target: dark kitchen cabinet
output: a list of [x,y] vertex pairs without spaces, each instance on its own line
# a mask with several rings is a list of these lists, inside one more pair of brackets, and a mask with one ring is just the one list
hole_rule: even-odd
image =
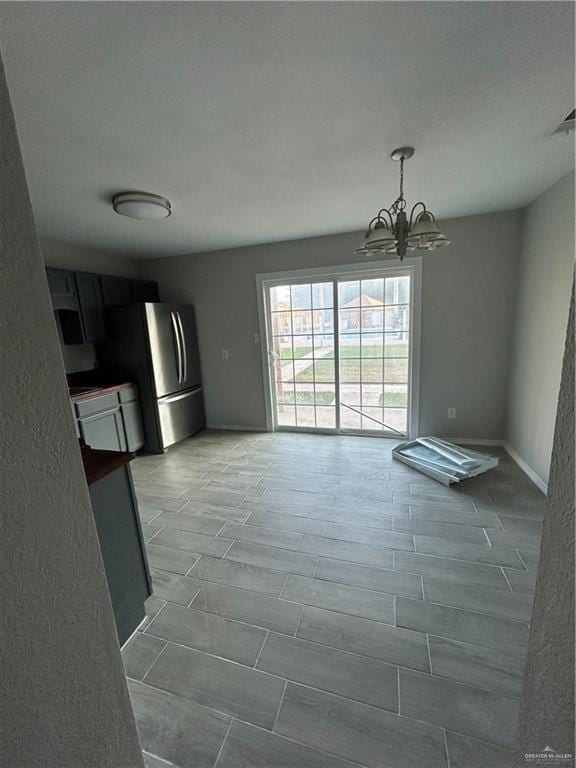
[[76,272],[75,276],[78,298],[80,307],[84,341],[94,343],[105,341],[106,337],[106,330],[104,312],[104,301],[100,275],[81,272]]
[[133,281],[129,279],[125,278],[109,276],[101,276],[101,280],[104,304],[105,307],[120,306],[127,306],[134,303]]
[[79,311],[79,307],[74,276],[74,272],[66,270],[51,268],[47,268],[46,272],[53,308],[55,310],[66,310]]
[[158,283],[151,281],[133,280],[134,303],[147,302],[159,302],[159,298]]
[[153,593],[135,493],[128,463],[90,484],[89,488],[93,511],[120,645],[124,644],[145,617],[144,601]]
[[85,444],[93,448],[112,451],[126,451],[127,448],[123,422],[120,407],[116,407],[85,417],[79,419],[79,426],[82,438]]

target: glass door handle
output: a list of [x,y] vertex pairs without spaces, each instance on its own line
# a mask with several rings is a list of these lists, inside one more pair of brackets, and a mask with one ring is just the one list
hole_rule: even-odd
[[273,350],[269,350],[268,352],[269,364],[271,366],[275,365],[278,359],[277,353]]

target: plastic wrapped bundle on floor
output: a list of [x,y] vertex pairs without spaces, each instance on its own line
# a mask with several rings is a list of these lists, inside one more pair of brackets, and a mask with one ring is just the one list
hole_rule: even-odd
[[499,461],[497,458],[476,452],[433,437],[423,437],[397,445],[393,450],[393,458],[404,463],[447,486],[454,484],[483,473],[497,466]]

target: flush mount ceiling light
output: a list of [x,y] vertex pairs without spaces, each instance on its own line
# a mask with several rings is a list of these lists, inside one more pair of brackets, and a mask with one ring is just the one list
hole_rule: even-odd
[[434,216],[422,201],[413,205],[409,219],[405,211],[406,205],[403,188],[404,162],[414,155],[414,147],[401,147],[391,153],[392,160],[400,162],[400,194],[390,208],[382,208],[370,222],[362,246],[355,251],[355,255],[395,255],[402,261],[407,252],[419,249],[432,251],[449,244],[448,240],[441,232]]
[[156,195],[140,192],[127,192],[116,195],[112,200],[114,211],[121,215],[140,220],[151,220],[167,218],[171,215],[171,203],[166,199]]

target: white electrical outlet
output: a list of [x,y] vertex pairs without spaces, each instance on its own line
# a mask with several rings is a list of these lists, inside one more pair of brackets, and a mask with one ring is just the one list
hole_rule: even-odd
[[227,360],[229,357],[229,350],[227,349],[222,349],[222,359]]
[[448,408],[447,415],[448,413],[448,419],[456,419],[456,409],[454,408]]

